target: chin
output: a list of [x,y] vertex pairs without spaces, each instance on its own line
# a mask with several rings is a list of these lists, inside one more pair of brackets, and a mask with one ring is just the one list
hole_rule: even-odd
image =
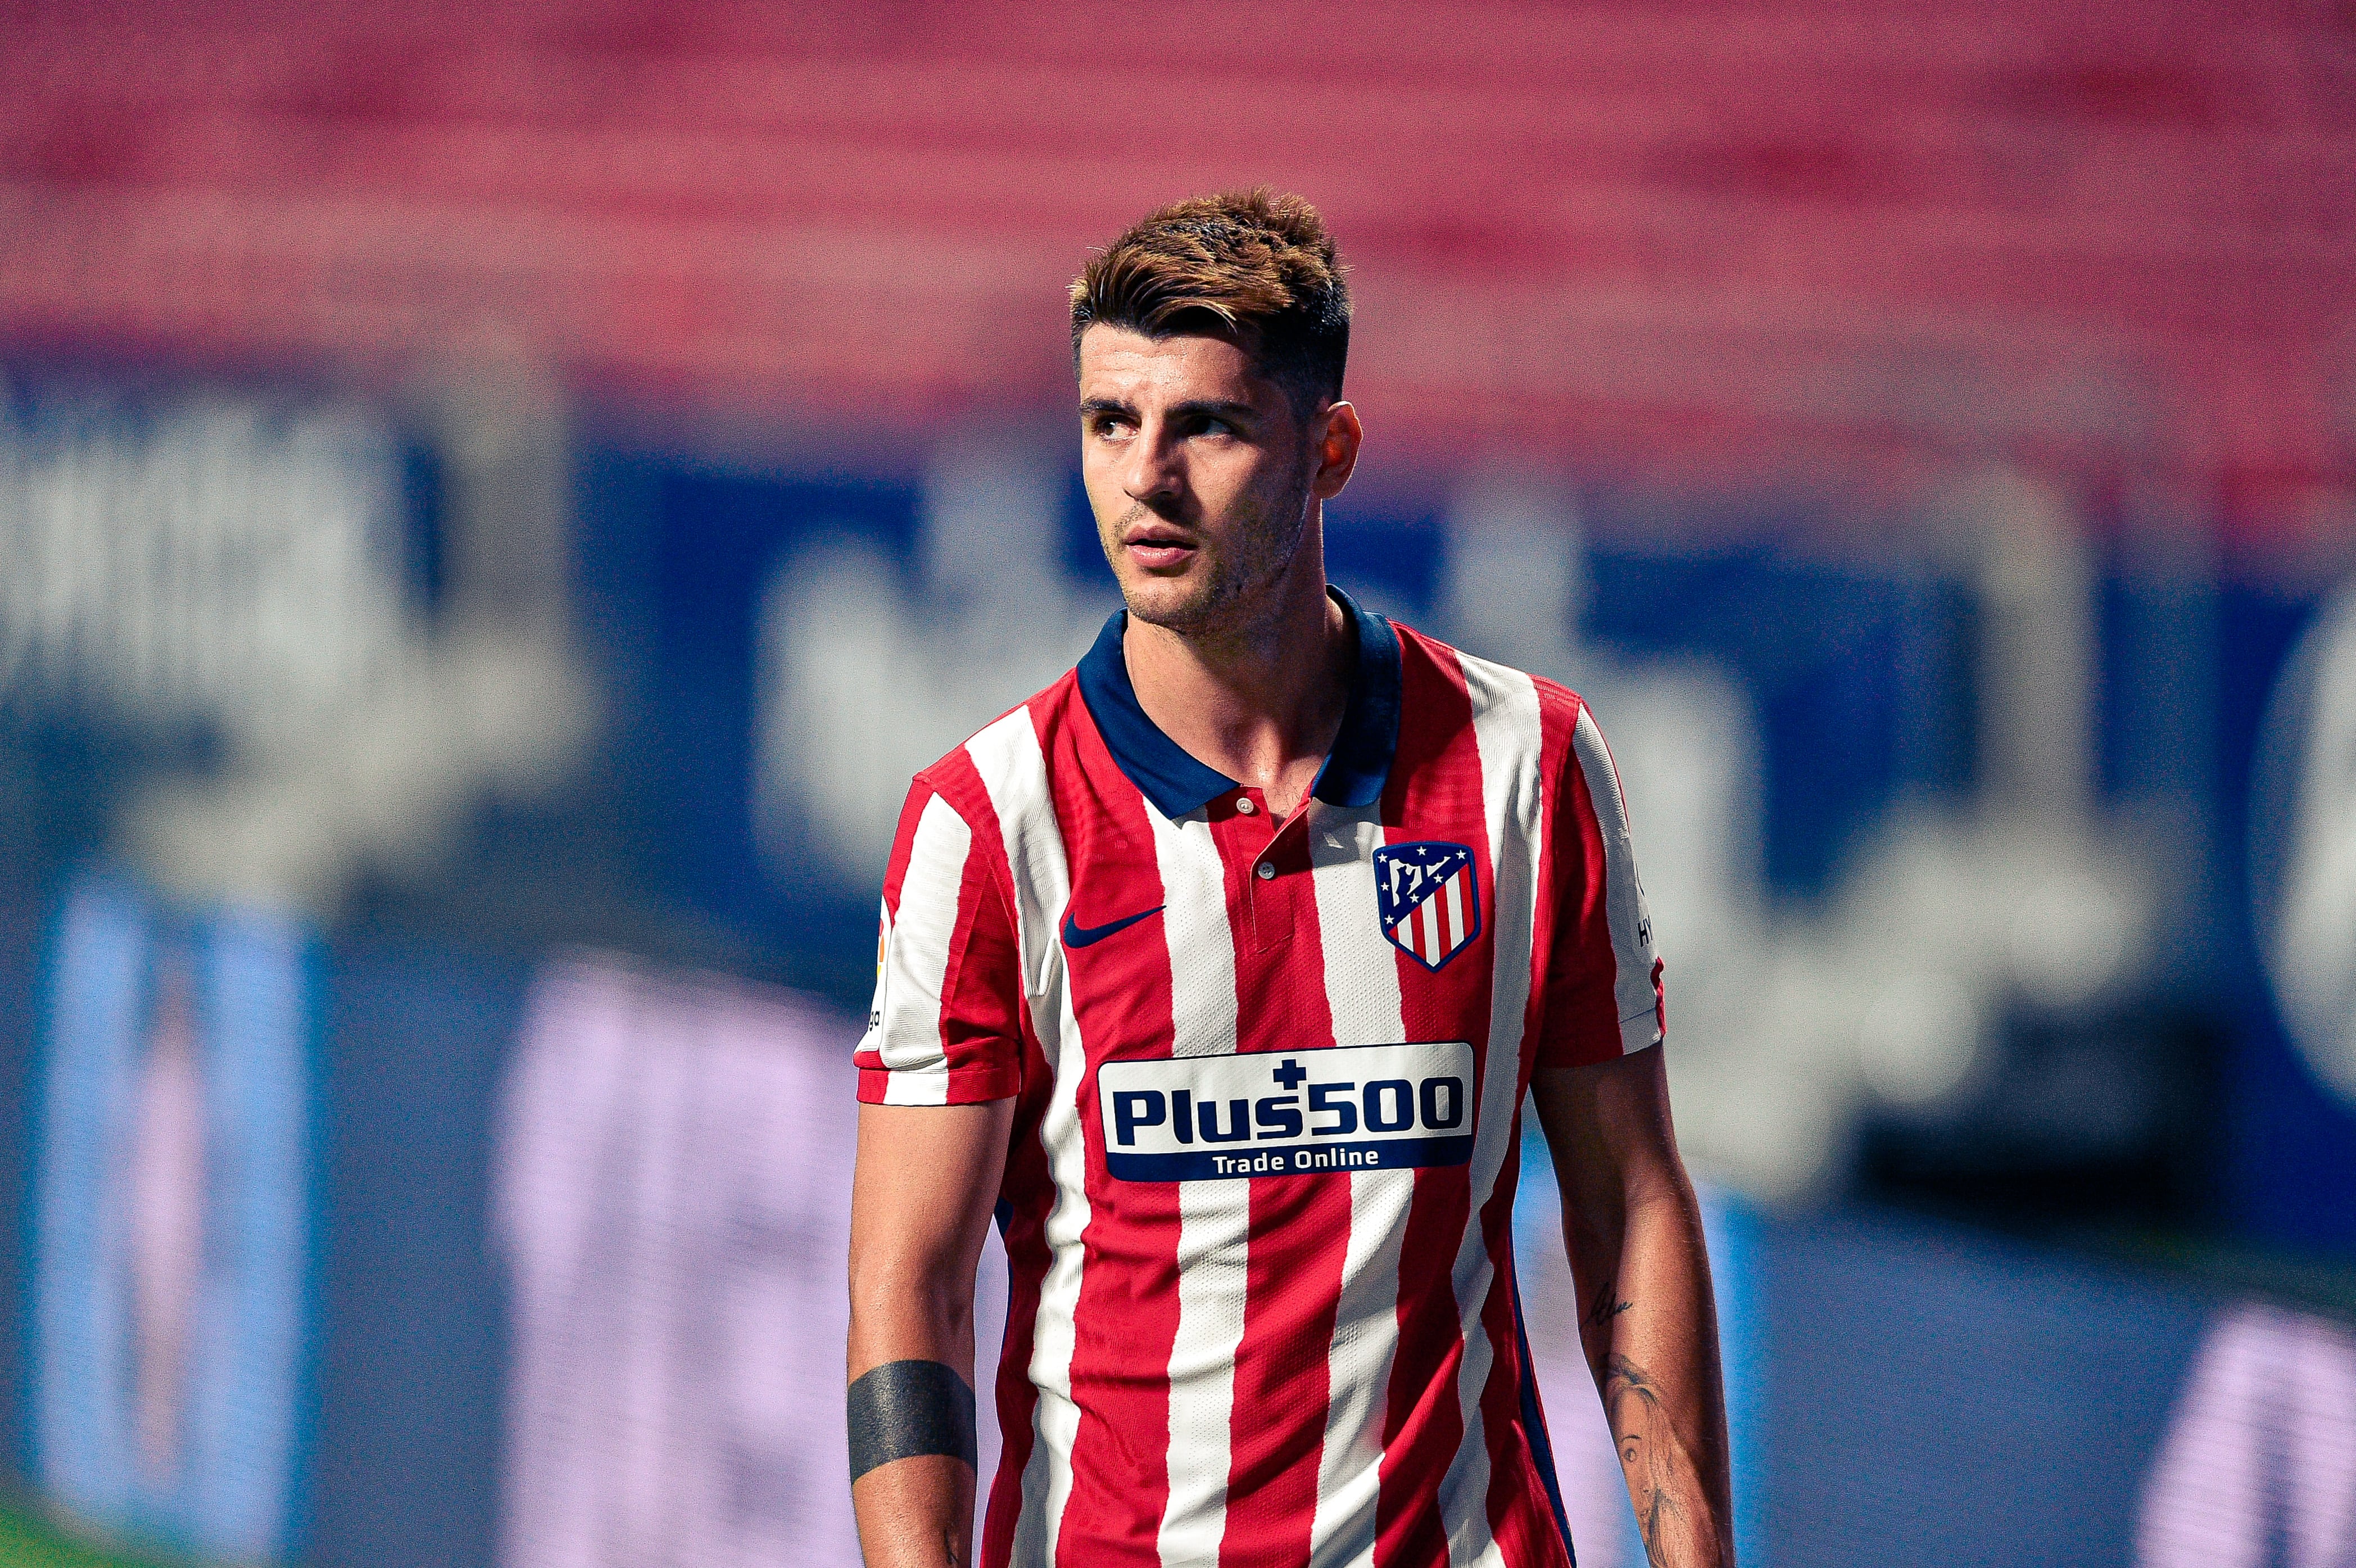
[[1130,614],[1141,622],[1182,633],[1194,632],[1217,615],[1221,600],[1213,585],[1197,581],[1148,578],[1121,584],[1124,600]]

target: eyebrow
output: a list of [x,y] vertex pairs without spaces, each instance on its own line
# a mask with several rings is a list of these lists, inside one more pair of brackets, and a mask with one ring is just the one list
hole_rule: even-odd
[[[1214,418],[1234,422],[1256,418],[1258,411],[1250,403],[1237,401],[1197,400],[1173,405],[1167,413],[1173,418]],[[1118,399],[1098,397],[1082,400],[1078,410],[1083,416],[1109,413],[1135,416],[1134,405]]]
[[1210,417],[1234,422],[1256,417],[1258,412],[1252,404],[1241,401],[1191,401],[1176,405],[1169,411],[1172,417]]

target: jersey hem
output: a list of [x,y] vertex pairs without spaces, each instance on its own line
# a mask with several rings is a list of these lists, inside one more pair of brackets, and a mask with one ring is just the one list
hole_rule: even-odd
[[[1021,1071],[1019,1066],[953,1069],[948,1075],[946,1097],[935,1103],[954,1105],[980,1103],[1016,1097],[1021,1089]],[[891,1069],[873,1068],[860,1066],[857,1101],[866,1104],[886,1104],[890,1087],[896,1074]]]

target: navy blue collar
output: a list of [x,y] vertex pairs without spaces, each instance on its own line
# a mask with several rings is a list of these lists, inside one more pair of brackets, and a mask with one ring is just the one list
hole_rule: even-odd
[[[1122,650],[1127,611],[1114,612],[1076,670],[1081,694],[1117,765],[1165,817],[1175,821],[1240,786],[1185,752],[1147,716],[1135,693]],[[1331,805],[1363,809],[1378,801],[1396,750],[1399,725],[1400,650],[1398,635],[1385,617],[1362,609],[1339,588],[1327,589],[1343,608],[1357,638],[1357,654],[1342,725],[1332,750],[1318,774],[1311,793]]]

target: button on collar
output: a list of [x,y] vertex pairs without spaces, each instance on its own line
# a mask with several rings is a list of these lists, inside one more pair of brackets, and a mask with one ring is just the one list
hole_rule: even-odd
[[1254,814],[1258,809],[1252,799],[1247,795],[1237,797],[1235,805],[1236,810],[1239,814],[1249,815]]
[[1255,867],[1255,874],[1261,880],[1272,879],[1276,874],[1276,869],[1271,862],[1262,861]]

